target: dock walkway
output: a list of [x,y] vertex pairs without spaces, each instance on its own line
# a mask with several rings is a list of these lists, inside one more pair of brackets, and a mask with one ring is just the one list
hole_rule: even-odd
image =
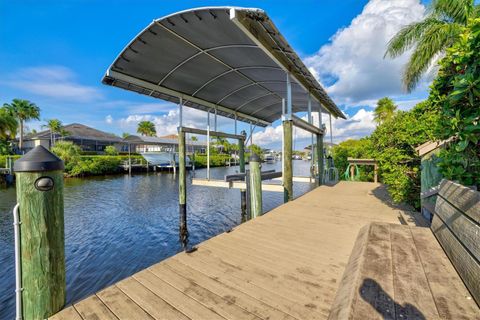
[[372,221],[400,223],[409,219],[406,212],[388,204],[384,186],[372,183],[341,182],[334,187],[322,186],[293,201],[279,207],[265,215],[241,225],[230,232],[221,234],[199,245],[197,251],[190,253],[180,253],[131,276],[67,308],[50,319],[273,319],[326,319],[359,230],[363,226]]

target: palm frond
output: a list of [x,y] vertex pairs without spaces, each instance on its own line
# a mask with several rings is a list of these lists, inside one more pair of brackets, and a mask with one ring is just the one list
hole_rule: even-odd
[[448,22],[452,22],[461,24],[465,25],[470,17],[474,14],[475,8],[474,0],[433,0],[430,6],[431,13]]
[[458,37],[461,31],[462,26],[458,24],[440,24],[435,26],[431,26],[423,35],[419,41],[407,65],[403,78],[404,85],[407,92],[411,92],[416,86],[425,72],[431,64],[433,60],[436,56],[447,48],[451,46]]
[[404,27],[388,42],[386,51],[384,57],[396,58],[413,47],[422,37],[424,33],[432,28],[445,25],[446,23],[440,20],[435,17],[431,16],[422,21],[413,23],[408,25]]

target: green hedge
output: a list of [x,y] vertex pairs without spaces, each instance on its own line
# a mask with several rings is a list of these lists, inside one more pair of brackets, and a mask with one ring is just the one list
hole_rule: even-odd
[[[224,154],[212,154],[214,155],[210,155],[210,167],[216,167],[225,166],[226,162],[230,159],[230,155]],[[195,167],[198,168],[202,168],[207,166],[207,156],[202,154],[203,155],[196,154],[195,157]]]
[[10,156],[4,155],[0,155],[0,168],[4,168],[6,164],[6,161],[7,157],[13,157],[15,161],[16,160],[18,159],[22,156],[18,155]]

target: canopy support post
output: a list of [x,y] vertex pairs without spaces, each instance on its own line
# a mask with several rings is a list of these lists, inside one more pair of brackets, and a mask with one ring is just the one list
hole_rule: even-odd
[[[315,134],[311,133],[311,142],[310,155],[311,159],[310,160],[310,179],[315,178],[314,171],[314,135]],[[311,95],[312,94],[308,93],[307,101],[308,113],[308,122],[313,125],[312,110],[311,99]]]
[[210,110],[208,110],[207,115],[207,180],[210,180]]
[[[239,172],[241,173],[245,173],[245,145],[244,140],[246,139],[239,139],[238,141],[239,153]],[[242,222],[245,222],[247,219],[247,205],[246,192],[245,188],[240,190],[241,202],[241,212]],[[246,132],[242,130],[241,135],[245,136],[246,138]]]
[[292,96],[290,76],[288,72],[286,75],[287,89],[286,110],[286,114],[284,115],[282,120],[283,124],[283,172],[284,202],[287,202],[293,200],[293,186],[292,149],[292,129],[293,125],[292,118]]
[[180,233],[179,235],[184,249],[187,249],[188,234],[187,225],[187,218],[186,203],[187,199],[186,180],[186,148],[185,133],[180,126],[178,130],[179,150],[179,205],[180,227]]
[[[323,153],[324,145],[324,134],[320,135],[322,136],[317,136],[317,164],[318,170],[317,174],[318,178],[318,184],[319,186],[323,184],[324,182],[324,151]],[[319,121],[319,128],[323,129],[322,118],[322,111],[320,107],[318,113]]]

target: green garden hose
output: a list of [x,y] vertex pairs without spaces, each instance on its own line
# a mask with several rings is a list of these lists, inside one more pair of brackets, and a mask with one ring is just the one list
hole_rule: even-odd
[[355,174],[353,178],[354,181],[359,181],[360,179],[360,174],[359,167],[355,164],[349,164],[344,174],[344,177],[346,181],[352,180],[350,174],[350,170],[351,166],[354,166],[355,168]]

